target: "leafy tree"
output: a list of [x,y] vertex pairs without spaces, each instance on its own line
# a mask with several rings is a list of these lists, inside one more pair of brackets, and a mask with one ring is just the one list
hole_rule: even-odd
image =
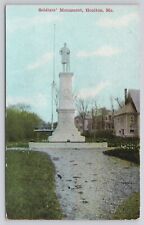
[[29,108],[31,107],[21,104],[17,105],[14,105],[7,107],[6,112],[6,141],[11,142],[28,140],[33,139],[35,135],[33,131],[35,127],[39,127],[44,121],[36,114],[27,110],[31,109]]

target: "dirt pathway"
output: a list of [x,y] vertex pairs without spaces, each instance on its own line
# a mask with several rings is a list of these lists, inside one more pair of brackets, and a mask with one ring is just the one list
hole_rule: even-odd
[[110,214],[114,212],[119,204],[128,196],[132,193],[139,190],[139,168],[135,164],[113,157],[106,156],[101,152],[104,150],[87,150],[89,149],[81,150],[64,149],[62,150],[55,149],[51,149],[44,151],[49,154],[56,167],[56,186],[57,194],[66,217],[66,219],[110,219]]

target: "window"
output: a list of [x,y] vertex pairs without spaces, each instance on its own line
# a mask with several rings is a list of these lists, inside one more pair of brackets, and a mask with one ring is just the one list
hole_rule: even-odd
[[130,120],[132,122],[134,122],[134,115],[131,115]]
[[130,129],[130,133],[134,133],[134,129]]

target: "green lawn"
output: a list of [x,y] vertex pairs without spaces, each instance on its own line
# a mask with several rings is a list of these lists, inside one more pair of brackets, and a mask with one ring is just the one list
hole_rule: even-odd
[[116,212],[113,216],[112,219],[120,220],[121,219],[135,219],[139,218],[140,204],[140,197],[139,193],[135,193],[133,194],[127,199],[123,202],[123,204],[119,206]]
[[11,148],[16,147],[16,148],[20,147],[27,148],[29,147],[28,142],[24,141],[26,142],[10,142],[6,143],[7,148]]
[[58,200],[55,193],[55,182],[54,180],[55,170],[54,166],[46,153],[35,152],[25,151],[12,151],[8,150],[6,153],[6,161],[7,165],[6,170],[6,211],[8,219],[62,219],[63,217]]

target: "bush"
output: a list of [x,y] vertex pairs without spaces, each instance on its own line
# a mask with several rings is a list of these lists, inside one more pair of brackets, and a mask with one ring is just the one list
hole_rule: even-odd
[[140,164],[140,159],[139,150],[138,148],[132,149],[127,148],[121,149],[123,148],[116,148],[118,149],[107,150],[103,152],[105,155],[117,157],[122,159],[130,161],[135,163]]
[[103,134],[101,137],[100,132],[98,137],[96,134],[95,138],[93,135],[86,136],[86,142],[106,142],[108,143],[108,147],[117,147],[126,146],[130,148],[136,148],[138,147],[139,149],[139,142],[140,142],[139,138],[135,137],[131,138],[133,137],[117,137],[112,134],[107,134],[107,136]]

